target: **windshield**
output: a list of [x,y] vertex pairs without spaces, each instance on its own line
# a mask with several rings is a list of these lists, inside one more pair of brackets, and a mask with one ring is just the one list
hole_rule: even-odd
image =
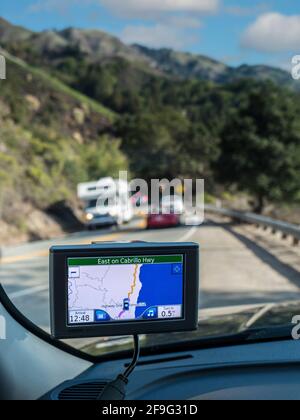
[[98,200],[96,199],[92,200],[91,200],[87,203],[86,208],[87,209],[92,208],[96,208]]
[[[51,245],[86,244],[97,241],[197,242],[200,246],[199,330],[195,332],[142,337],[143,346],[159,348],[174,343],[185,345],[203,340],[212,344],[229,336],[240,342],[253,337],[258,340],[286,335],[292,339],[292,328],[300,311],[300,84],[299,17],[295,2],[275,0],[263,5],[259,0],[231,1],[171,1],[122,0],[79,2],[63,1],[11,0],[0,7],[0,281],[11,300],[22,314],[49,333],[49,273],[48,252]],[[103,354],[129,348],[132,342],[127,338],[75,340],[68,344],[93,354]]]

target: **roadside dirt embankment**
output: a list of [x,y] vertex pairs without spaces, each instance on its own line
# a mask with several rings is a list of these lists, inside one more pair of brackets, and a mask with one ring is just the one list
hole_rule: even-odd
[[47,239],[59,237],[71,232],[80,231],[83,227],[80,221],[80,211],[76,208],[75,210],[69,205],[63,202],[59,202],[44,211],[34,208],[31,204],[25,203],[11,210],[11,214],[5,216],[0,219],[0,247]]

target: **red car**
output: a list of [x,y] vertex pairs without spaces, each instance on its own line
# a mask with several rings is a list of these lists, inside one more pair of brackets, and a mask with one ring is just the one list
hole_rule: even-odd
[[147,224],[147,228],[150,229],[158,228],[177,227],[180,223],[180,216],[176,214],[150,214],[148,215]]

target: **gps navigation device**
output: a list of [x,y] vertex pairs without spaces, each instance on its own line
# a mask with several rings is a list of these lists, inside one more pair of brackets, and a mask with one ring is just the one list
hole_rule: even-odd
[[199,266],[199,246],[193,243],[98,243],[84,246],[55,246],[50,249],[50,285],[51,331],[54,338],[78,338],[183,331],[196,329],[198,320]]

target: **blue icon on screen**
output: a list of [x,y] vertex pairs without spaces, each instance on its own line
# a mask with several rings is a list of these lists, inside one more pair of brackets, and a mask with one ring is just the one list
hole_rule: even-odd
[[181,264],[172,264],[172,274],[175,275],[181,275],[183,272],[183,265]]
[[154,319],[158,318],[158,311],[157,307],[152,307],[148,309],[144,312],[143,317],[143,319]]
[[110,316],[105,311],[101,310],[96,310],[95,313],[95,322],[103,322],[108,321],[110,320]]
[[129,311],[130,309],[130,299],[127,298],[123,300],[123,310],[125,311]]

